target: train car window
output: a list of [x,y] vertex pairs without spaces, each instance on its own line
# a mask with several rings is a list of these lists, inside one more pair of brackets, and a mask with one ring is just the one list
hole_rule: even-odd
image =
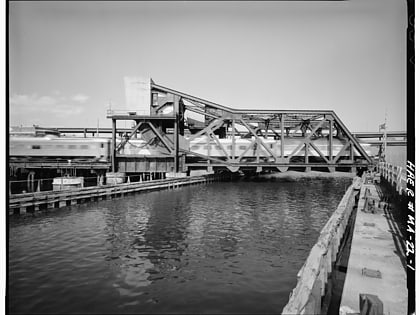
[[201,147],[198,145],[193,145],[191,148],[191,150],[197,150]]
[[273,144],[270,144],[270,149],[273,149]]
[[232,150],[232,145],[228,145],[227,148],[228,150]]
[[62,149],[65,147],[62,145],[57,145],[56,148],[58,149]]
[[41,146],[39,145],[32,145],[32,149],[41,149]]
[[89,146],[87,145],[80,145],[80,149],[89,149]]
[[242,150],[246,150],[247,147],[243,145],[242,145],[238,147],[240,148],[238,149]]
[[76,149],[76,145],[69,145],[68,148],[71,149]]
[[101,143],[101,148],[104,148],[104,143]]

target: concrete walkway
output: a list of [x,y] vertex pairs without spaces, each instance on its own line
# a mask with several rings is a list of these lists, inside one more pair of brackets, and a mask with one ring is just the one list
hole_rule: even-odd
[[392,225],[388,220],[383,208],[386,202],[379,202],[380,198],[380,188],[372,183],[368,178],[368,183],[362,185],[359,200],[350,254],[340,307],[340,315],[358,314],[360,312],[359,305],[359,294],[370,294],[375,295],[383,302],[383,315],[402,315],[407,313],[408,294],[406,272],[400,258],[397,253],[397,249],[393,239]]

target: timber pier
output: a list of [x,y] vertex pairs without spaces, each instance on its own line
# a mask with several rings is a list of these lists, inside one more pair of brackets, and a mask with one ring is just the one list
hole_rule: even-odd
[[142,192],[161,189],[175,189],[182,186],[201,184],[205,184],[210,182],[222,180],[224,177],[221,175],[204,175],[200,176],[194,176],[178,178],[172,178],[143,182],[123,183],[112,185],[89,187],[56,191],[49,191],[30,193],[17,194],[9,196],[9,215],[24,213],[32,213],[35,211],[62,207],[85,202],[94,201],[119,197],[132,193]]
[[343,291],[340,309],[340,314],[349,314],[358,312],[360,307],[364,309],[375,309],[378,314],[407,314],[407,302],[408,298],[406,266],[401,260],[401,256],[405,255],[403,248],[398,240],[402,240],[402,234],[397,225],[391,221],[390,205],[385,199],[380,188],[372,179],[367,178],[361,189],[353,235],[351,249]]

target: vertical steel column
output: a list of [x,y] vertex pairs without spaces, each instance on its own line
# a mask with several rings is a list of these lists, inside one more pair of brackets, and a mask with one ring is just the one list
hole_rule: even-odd
[[281,158],[284,158],[284,116],[282,113],[280,116],[280,123],[281,139]]
[[[207,156],[210,156],[210,133],[207,133]],[[214,138],[215,137],[217,136],[213,134]],[[210,161],[209,159],[208,162]]]
[[112,130],[111,149],[111,158],[112,172],[116,172],[116,121],[113,117],[112,119]]
[[179,172],[179,96],[175,95],[174,96],[174,110],[175,114],[174,129],[174,172],[177,173]]
[[333,147],[332,149],[333,143],[333,132],[332,123],[332,119],[330,119],[329,122],[329,144],[328,149],[330,162],[333,162]]
[[231,144],[232,142],[231,158],[233,161],[235,158],[235,121],[236,120],[232,119],[232,125],[231,123],[232,129],[232,140]]

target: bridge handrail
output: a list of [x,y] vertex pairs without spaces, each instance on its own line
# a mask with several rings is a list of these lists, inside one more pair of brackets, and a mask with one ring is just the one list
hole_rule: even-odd
[[396,184],[395,185],[395,187],[397,191],[400,195],[405,194],[406,190],[406,167],[404,166],[400,166],[385,162],[379,162],[378,165],[378,170],[381,175],[392,185]]
[[71,188],[67,189],[52,191],[44,191],[24,193],[16,194],[9,195],[9,199],[10,203],[11,203],[17,200],[36,198],[41,198],[44,196],[48,196],[50,197],[54,195],[59,196],[63,194],[74,193],[82,194],[80,193],[88,193],[94,191],[113,188],[121,189],[128,188],[147,187],[162,183],[168,183],[177,182],[175,183],[189,182],[194,180],[207,178],[203,175],[199,175],[197,176],[193,176],[174,178],[158,179],[146,181],[138,182],[125,183],[115,184],[105,184],[101,186],[80,187],[76,190]]
[[[288,304],[283,309],[282,314],[317,314],[321,313],[321,298],[324,296],[328,279],[328,275],[332,270],[332,266],[335,261],[339,249],[340,241],[345,231],[354,203],[355,190],[359,185],[360,177],[348,188],[339,205],[322,230],[317,242],[313,247],[307,259],[297,275],[298,280],[295,288],[291,293]],[[365,175],[360,182],[363,183]]]
[[150,115],[150,114],[147,110],[141,109],[107,109],[107,114],[108,116],[113,115],[125,115],[129,114],[138,115]]

